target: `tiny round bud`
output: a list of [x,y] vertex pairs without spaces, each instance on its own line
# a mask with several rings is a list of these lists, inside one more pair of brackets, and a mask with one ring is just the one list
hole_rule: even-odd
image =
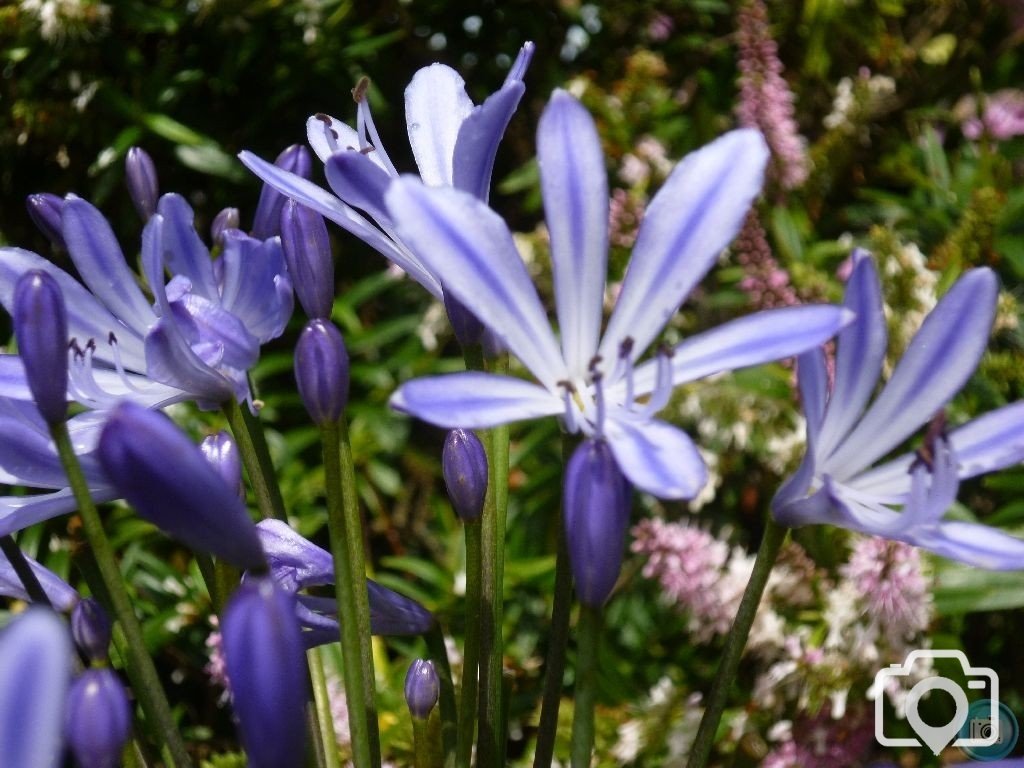
[[343,338],[339,330],[327,320],[315,319],[308,323],[300,336],[295,353],[295,371],[299,394],[306,409],[313,421],[320,426],[338,421],[347,402],[349,389],[349,361]]
[[221,210],[215,217],[211,225],[211,241],[216,246],[223,246],[223,240],[224,232],[229,229],[238,229],[240,224],[240,214],[238,209],[233,207],[229,207]]
[[131,199],[143,221],[147,221],[157,211],[158,195],[158,179],[156,169],[150,156],[145,151],[138,147],[131,147],[125,158],[126,182]]
[[127,693],[117,674],[111,668],[93,668],[85,671],[74,681],[68,693],[65,714],[65,737],[78,765],[82,768],[114,768],[120,764],[121,752],[129,737],[131,728],[130,709]]
[[479,519],[482,513],[488,480],[487,458],[483,445],[472,431],[460,429],[449,431],[445,441],[442,456],[442,469],[450,500],[458,516],[465,522]]
[[98,601],[92,598],[87,598],[77,602],[71,614],[71,631],[75,643],[84,656],[93,662],[100,662],[108,658],[108,651],[111,638],[112,625],[110,617]]
[[63,295],[56,279],[43,270],[30,270],[19,278],[14,290],[13,313],[14,330],[27,381],[38,409],[48,424],[53,425],[63,421],[67,412],[68,346],[68,325]]
[[59,196],[48,193],[30,194],[26,201],[27,211],[34,224],[53,245],[66,251],[65,241],[62,234],[61,211],[63,200]]
[[283,206],[281,221],[282,244],[290,277],[295,291],[304,310],[311,319],[330,318],[334,296],[334,270],[329,237],[323,216],[289,199]]
[[236,489],[240,496],[243,492],[242,481],[242,469],[239,451],[233,437],[227,431],[222,431],[216,434],[205,437],[199,445],[205,459],[214,467],[230,488]]
[[432,661],[417,659],[410,665],[405,682],[405,696],[408,707],[413,717],[423,720],[427,719],[439,699],[440,684],[438,676]]

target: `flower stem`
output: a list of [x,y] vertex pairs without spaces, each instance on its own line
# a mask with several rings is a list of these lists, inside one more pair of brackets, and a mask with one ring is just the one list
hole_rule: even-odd
[[250,413],[247,407],[243,408],[232,398],[223,405],[223,412],[234,436],[250,483],[253,488],[258,508],[264,518],[274,518],[287,522],[285,507],[261,424],[257,418]]
[[51,603],[24,554],[11,534],[0,537],[0,550],[10,563],[29,597],[36,604],[52,608]]
[[72,445],[66,424],[59,423],[51,427],[52,436],[79,508],[86,537],[110,600],[115,616],[126,640],[124,651],[139,683],[133,690],[154,730],[158,733],[166,748],[165,753],[171,768],[190,768],[192,764],[180,735],[152,660],[146,648],[141,627],[134,612],[112,547],[105,533],[101,519],[89,493],[88,487]]
[[432,714],[428,719],[412,717],[414,741],[414,755],[413,764],[414,768],[442,768],[442,757],[438,741],[438,717]]
[[590,768],[594,739],[594,713],[597,685],[597,661],[602,621],[602,608],[581,604],[577,629],[578,641],[575,700],[572,732],[571,763],[574,768]]
[[441,722],[441,735],[445,768],[455,768],[456,761],[457,723],[458,717],[451,668],[443,634],[437,623],[424,635],[429,656],[433,660],[440,682],[439,711]]
[[463,653],[463,672],[461,688],[457,744],[457,767],[466,768],[470,766],[477,711],[478,677],[480,653],[481,624],[479,614],[481,595],[481,547],[482,527],[479,519],[465,523],[466,569],[465,613],[465,631]]
[[709,758],[732,684],[767,582],[781,547],[789,531],[787,527],[780,525],[769,515],[750,578],[747,584],[730,631],[726,638],[720,663],[687,763],[687,768],[704,768]]
[[318,739],[314,746],[320,747],[323,768],[342,768],[336,745],[336,739],[330,707],[330,702],[322,656],[317,648],[307,651],[307,658],[313,690],[315,710],[318,727]]
[[374,668],[372,653],[362,525],[359,512],[354,468],[346,425],[343,418],[336,423],[323,425],[321,429],[331,549],[334,558],[344,674],[354,763],[357,768],[380,765],[379,729],[376,712]]

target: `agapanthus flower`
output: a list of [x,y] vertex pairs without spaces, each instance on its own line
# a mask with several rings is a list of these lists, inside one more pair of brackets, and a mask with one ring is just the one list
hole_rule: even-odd
[[900,445],[936,415],[969,379],[984,353],[996,309],[998,290],[996,275],[986,267],[967,271],[950,289],[924,321],[881,393],[868,405],[882,369],[887,341],[880,286],[874,263],[865,253],[859,253],[846,290],[845,305],[856,313],[856,320],[839,335],[834,384],[829,391],[823,352],[814,349],[798,359],[799,384],[807,423],[808,451],[800,468],[780,489],[772,504],[775,519],[786,525],[828,524],[911,544],[966,563],[993,569],[1024,569],[1024,542],[985,525],[942,519],[956,499],[959,481],[1014,464],[1024,459],[1024,402],[1014,403],[977,418],[947,433],[944,428],[930,428],[921,448],[873,467],[876,461]]
[[[352,90],[357,106],[357,126],[355,130],[338,119],[319,112],[307,120],[307,134],[310,145],[323,163],[332,193],[249,152],[240,153],[240,160],[267,184],[340,225],[400,267],[437,298],[443,298],[441,282],[434,271],[403,242],[383,201],[383,192],[398,173],[381,142],[371,114],[364,79]],[[525,89],[523,79],[535,46],[527,42],[521,49],[501,88],[479,105],[474,106],[458,73],[443,64],[434,64],[418,71],[405,91],[406,122],[411,146],[422,180],[429,185],[455,186],[486,201],[498,145]]]
[[568,431],[607,440],[624,475],[638,488],[665,498],[692,498],[706,482],[706,468],[695,446],[685,432],[652,417],[668,403],[673,386],[716,373],[786,357],[823,343],[849,321],[848,313],[838,307],[811,306],[787,308],[750,315],[688,340],[639,366],[637,361],[737,231],[762,182],[768,152],[761,134],[750,129],[732,132],[681,161],[649,205],[617,303],[602,337],[601,328],[608,246],[608,198],[606,169],[595,124],[585,109],[565,91],[555,92],[537,129],[541,180],[551,247],[561,349],[505,222],[478,199],[458,189],[426,186],[408,176],[392,183],[386,195],[387,206],[403,238],[452,293],[502,341],[536,377],[538,385],[511,377],[472,372],[412,380],[396,390],[391,405],[441,427],[480,428],[538,416],[560,414]]

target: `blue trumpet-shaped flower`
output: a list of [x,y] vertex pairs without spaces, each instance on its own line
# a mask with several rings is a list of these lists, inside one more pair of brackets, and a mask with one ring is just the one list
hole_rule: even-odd
[[693,443],[682,431],[652,417],[669,402],[672,386],[723,371],[779,359],[819,345],[849,322],[849,312],[834,306],[811,306],[779,309],[742,318],[688,340],[641,366],[636,362],[737,231],[746,212],[761,187],[768,151],[759,132],[735,131],[682,160],[648,208],[616,307],[602,336],[601,328],[608,246],[608,203],[606,170],[595,125],[586,110],[565,91],[557,91],[546,108],[537,131],[541,181],[550,238],[561,345],[556,338],[505,223],[477,198],[453,188],[430,188],[409,177],[394,182],[387,193],[387,206],[404,240],[456,298],[501,340],[537,378],[539,385],[506,376],[466,373],[414,380],[401,386],[390,401],[396,408],[443,427],[479,428],[544,415],[561,414],[568,431],[606,439],[623,473],[638,488],[666,498],[692,498],[704,484],[707,471]]
[[874,262],[860,252],[846,290],[845,305],[857,314],[856,321],[839,334],[834,385],[830,389],[821,350],[806,352],[798,361],[799,383],[807,424],[808,451],[800,468],[780,489],[772,504],[775,519],[786,525],[829,524],[912,544],[969,564],[992,569],[1024,569],[1024,542],[984,525],[942,519],[955,500],[959,481],[1014,464],[1024,459],[1024,401],[1006,406],[949,431],[930,429],[920,450],[874,465],[934,417],[968,380],[986,348],[999,292],[995,275],[985,268],[968,271],[950,289],[925,320],[879,395],[869,404],[882,369],[887,341],[880,288]]
[[[241,152],[240,160],[268,185],[340,225],[400,267],[436,297],[442,298],[442,283],[435,271],[405,244],[382,198],[390,182],[399,175],[381,142],[369,108],[364,80],[352,92],[358,105],[356,129],[322,112],[307,119],[307,134],[311,146],[323,164],[333,194],[297,175],[263,160],[249,152]],[[535,46],[528,42],[521,49],[502,87],[480,105],[475,107],[466,92],[464,80],[448,66],[435,64],[418,71],[405,92],[406,120],[410,142],[422,180],[429,185],[454,186],[486,201],[497,147],[525,89],[523,79]]]

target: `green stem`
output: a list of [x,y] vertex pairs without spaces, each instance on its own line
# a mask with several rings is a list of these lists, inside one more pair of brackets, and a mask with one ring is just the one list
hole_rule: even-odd
[[726,639],[718,670],[687,762],[687,768],[703,768],[709,759],[718,729],[749,633],[768,579],[789,529],[776,523],[773,518],[769,515],[750,578],[747,584],[730,631]]
[[590,768],[594,739],[594,712],[597,684],[597,662],[602,620],[602,608],[581,604],[577,629],[578,637],[578,647],[576,677],[575,703],[572,730],[571,765],[575,768]]
[[29,597],[36,604],[52,608],[51,603],[24,554],[12,536],[13,535],[0,536],[0,550],[10,563]]
[[223,412],[234,436],[250,483],[254,492],[258,508],[264,518],[275,518],[287,522],[285,507],[263,430],[258,418],[252,415],[247,407],[242,407],[233,399],[223,404]]
[[112,547],[104,531],[101,519],[89,493],[89,489],[72,446],[66,424],[51,425],[51,433],[79,508],[85,533],[117,620],[126,638],[125,652],[139,682],[134,691],[146,715],[165,744],[171,768],[190,768],[191,762],[179,733],[156,670],[146,648],[140,624],[134,612]]
[[353,757],[356,768],[380,765],[379,735],[376,711],[374,668],[372,654],[367,590],[365,584],[365,560],[362,527],[358,506],[354,468],[346,426],[343,419],[336,423],[321,426],[330,541],[335,567],[342,653]]
[[481,598],[481,524],[479,520],[467,522],[465,526],[466,567],[465,622],[465,635],[463,653],[463,671],[457,744],[457,767],[466,768],[470,766],[477,710],[477,703],[481,624],[478,612]]
[[439,743],[437,724],[437,716],[432,713],[429,718],[422,718],[412,717],[414,741],[414,755],[413,764],[414,768],[442,768],[442,756]]
[[336,740],[325,671],[322,658],[318,649],[312,649],[307,652],[307,658],[314,697],[314,709],[318,735],[313,744],[319,748],[318,755],[318,763],[325,768],[342,768],[336,745]]
[[458,717],[451,669],[443,634],[437,623],[424,635],[429,656],[434,663],[440,682],[439,711],[441,722],[441,735],[445,768],[454,768],[456,763],[457,723]]

